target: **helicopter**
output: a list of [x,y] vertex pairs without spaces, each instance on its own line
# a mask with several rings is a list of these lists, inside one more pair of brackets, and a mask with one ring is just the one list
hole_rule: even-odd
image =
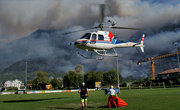
[[[94,32],[90,32],[86,33],[80,38],[74,42],[75,47],[76,47],[83,50],[87,51],[91,51],[91,57],[87,57],[83,55],[78,52],[81,56],[87,59],[99,59],[99,60],[103,59],[103,56],[107,56],[118,57],[118,55],[116,49],[117,48],[121,48],[136,47],[140,47],[141,51],[144,52],[144,42],[145,34],[142,35],[141,42],[139,43],[118,40],[117,37],[114,36],[112,32],[108,31],[104,31],[103,28],[123,29],[138,30],[140,30],[140,28],[136,28],[122,27],[115,27],[116,22],[109,20],[108,22],[112,23],[111,24],[111,26],[107,26],[103,25],[104,19],[104,4],[101,4],[101,15],[100,24],[97,26],[90,29],[96,29],[100,28],[100,30]],[[94,52],[101,57],[95,58],[93,58],[92,55],[93,51]],[[88,30],[86,29],[82,30],[80,30],[66,33],[62,34],[64,35],[76,32]],[[112,49],[114,50],[114,54],[107,54],[107,51]],[[72,45],[72,42],[71,43]]]

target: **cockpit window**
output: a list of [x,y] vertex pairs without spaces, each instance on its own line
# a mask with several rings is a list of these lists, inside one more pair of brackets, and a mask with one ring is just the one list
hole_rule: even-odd
[[93,34],[92,36],[92,40],[96,40],[96,34]]
[[81,39],[90,39],[91,33],[87,33],[80,38]]
[[104,36],[99,34],[98,36],[98,40],[104,40]]

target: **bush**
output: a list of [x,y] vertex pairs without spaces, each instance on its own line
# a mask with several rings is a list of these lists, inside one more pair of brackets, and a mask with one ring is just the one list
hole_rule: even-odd
[[8,87],[6,88],[8,91],[12,91],[14,89],[12,87]]
[[21,86],[20,89],[25,89],[25,86]]
[[6,87],[7,91],[19,90],[18,89],[17,87],[7,87],[7,89]]

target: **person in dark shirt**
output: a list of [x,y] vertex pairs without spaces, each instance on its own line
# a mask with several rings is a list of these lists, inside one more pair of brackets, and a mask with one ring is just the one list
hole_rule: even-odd
[[89,97],[89,93],[86,87],[85,88],[85,83],[83,81],[82,86],[78,92],[79,93],[80,93],[81,100],[82,108],[84,108],[84,105],[86,109],[87,107],[87,97]]

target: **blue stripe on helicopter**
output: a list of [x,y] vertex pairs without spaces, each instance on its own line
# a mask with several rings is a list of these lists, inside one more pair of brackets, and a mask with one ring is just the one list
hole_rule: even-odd
[[[122,41],[116,40],[111,42],[109,41],[101,41],[97,40],[94,42],[99,43],[105,43],[114,44],[127,43],[127,41]],[[87,42],[91,42],[93,41],[89,41]]]
[[[93,41],[88,40],[88,43],[92,42],[101,43],[116,44],[125,43],[127,43],[127,41],[123,41],[115,40],[113,38],[112,42],[110,41],[98,40],[91,40]],[[80,41],[78,42],[76,43],[83,43]]]
[[122,41],[116,40],[115,44],[126,43],[128,42],[126,41]]

